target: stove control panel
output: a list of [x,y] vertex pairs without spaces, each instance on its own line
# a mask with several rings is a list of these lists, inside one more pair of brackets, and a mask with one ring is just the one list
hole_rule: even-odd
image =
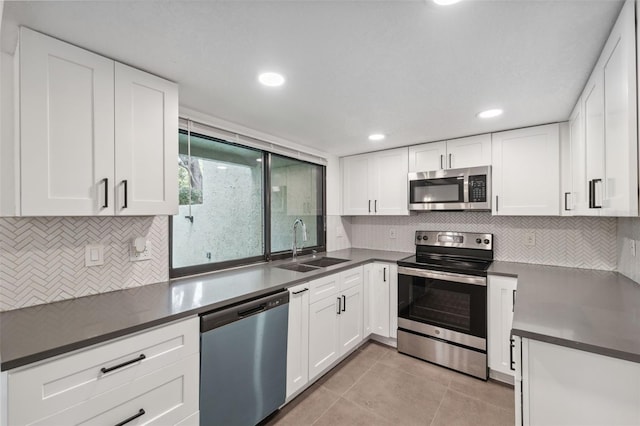
[[492,250],[493,248],[493,235],[489,234],[469,233],[445,231],[416,231],[415,238],[415,244],[418,246],[436,246]]

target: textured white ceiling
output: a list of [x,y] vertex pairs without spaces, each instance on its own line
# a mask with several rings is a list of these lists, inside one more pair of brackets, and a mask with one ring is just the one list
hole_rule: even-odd
[[[2,26],[2,50],[14,51],[17,25],[24,25],[180,83],[181,105],[328,152],[342,155],[549,122],[566,120],[591,70],[622,5],[620,0],[519,0],[493,1],[467,0],[448,8],[424,1],[6,1]],[[263,88],[255,80],[260,70],[276,70],[286,74],[287,84],[279,89]],[[503,107],[506,114],[496,119],[481,122],[474,114],[490,107]],[[366,139],[371,132],[387,133],[386,141],[373,143]]]

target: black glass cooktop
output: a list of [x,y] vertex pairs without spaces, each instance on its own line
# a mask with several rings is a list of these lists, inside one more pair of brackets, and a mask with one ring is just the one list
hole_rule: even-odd
[[401,266],[432,270],[480,276],[486,276],[486,272],[492,262],[491,260],[464,258],[465,257],[447,256],[436,254],[428,254],[420,253],[418,257],[414,255],[398,261],[398,265]]

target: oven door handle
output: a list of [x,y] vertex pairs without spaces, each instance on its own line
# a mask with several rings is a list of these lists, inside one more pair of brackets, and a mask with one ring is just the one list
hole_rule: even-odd
[[398,269],[398,274],[418,277],[435,279],[444,281],[448,281],[475,285],[486,286],[486,277],[482,277],[463,274],[445,272],[406,267],[399,266]]

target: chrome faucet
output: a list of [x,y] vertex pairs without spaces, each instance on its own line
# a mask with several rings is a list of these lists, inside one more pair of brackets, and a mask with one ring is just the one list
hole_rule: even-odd
[[292,260],[296,260],[298,250],[302,250],[297,248],[297,227],[300,223],[302,230],[302,239],[305,243],[308,239],[306,227],[304,223],[301,218],[297,218],[294,222],[293,227],[293,237],[292,256]]

